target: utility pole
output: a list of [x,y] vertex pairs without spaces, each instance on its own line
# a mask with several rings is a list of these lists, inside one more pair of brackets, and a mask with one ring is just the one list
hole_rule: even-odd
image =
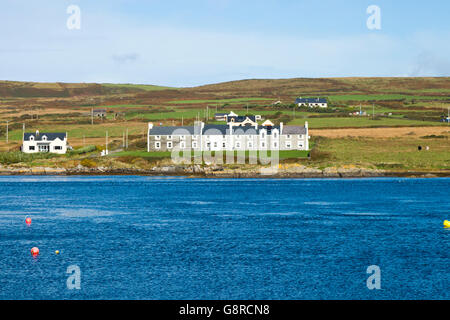
[[182,116],[181,122],[181,126],[183,126],[184,122],[184,117]]
[[93,125],[93,108],[91,108],[91,125]]
[[373,105],[373,109],[372,120],[374,120],[374,102]]
[[8,145],[9,139],[9,122],[7,119],[6,124],[6,142]]
[[248,116],[248,102],[246,105],[247,113]]
[[108,154],[108,131],[106,131],[106,145],[105,154]]
[[122,147],[124,150],[125,146],[125,131],[123,131],[123,136]]

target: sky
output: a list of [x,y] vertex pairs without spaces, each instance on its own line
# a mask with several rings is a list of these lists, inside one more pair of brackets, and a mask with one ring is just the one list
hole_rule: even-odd
[[[55,82],[136,83],[183,87],[243,79],[268,78],[378,76],[450,76],[450,0],[409,1],[403,0],[276,0],[194,0],[188,1],[164,0],[0,0],[0,80]],[[380,19],[374,20],[372,11],[367,13],[368,7],[375,5],[380,9]],[[379,22],[380,29],[368,28],[367,20]],[[73,5],[78,6],[80,14],[74,18],[74,11],[67,11]]]

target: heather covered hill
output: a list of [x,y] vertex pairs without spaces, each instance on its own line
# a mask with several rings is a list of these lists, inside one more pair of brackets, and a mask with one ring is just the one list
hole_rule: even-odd
[[296,95],[300,94],[317,95],[354,94],[417,94],[429,96],[444,96],[450,94],[450,77],[384,78],[365,78],[318,78],[314,79],[308,78],[280,79],[253,79],[227,82],[196,87],[190,89],[198,92],[209,93],[260,95]]
[[145,85],[117,84],[76,83],[59,83],[26,82],[6,81],[0,81],[0,97],[32,98],[37,97],[50,97],[61,98],[86,95],[91,96],[97,96],[113,94],[123,94],[144,92],[154,90],[163,90],[168,88],[159,86]]

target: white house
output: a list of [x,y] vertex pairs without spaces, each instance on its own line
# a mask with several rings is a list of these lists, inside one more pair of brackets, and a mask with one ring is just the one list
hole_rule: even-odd
[[329,107],[328,106],[326,98],[300,98],[302,97],[295,99],[295,105],[296,103],[299,107],[303,106],[307,106],[311,108],[318,107],[325,108]]
[[247,118],[254,122],[254,121],[258,121],[262,119],[261,115],[249,116],[239,116],[235,113],[232,110],[229,114],[223,113],[216,113],[215,116],[215,120],[218,121],[226,121],[227,123],[232,122],[241,122]]
[[34,133],[24,133],[23,139],[22,152],[27,153],[50,152],[50,153],[65,154],[67,151],[67,133],[40,133],[38,130]]

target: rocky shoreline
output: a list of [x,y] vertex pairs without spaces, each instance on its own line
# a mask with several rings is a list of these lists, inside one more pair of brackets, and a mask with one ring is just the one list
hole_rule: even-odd
[[90,168],[79,166],[72,168],[28,167],[0,167],[0,175],[60,175],[64,176],[75,175],[136,175],[159,176],[183,176],[195,178],[358,178],[381,177],[419,177],[423,178],[442,177],[450,177],[450,171],[389,171],[376,169],[354,168],[329,168],[321,169],[302,166],[282,167],[274,169],[266,168],[228,168],[219,166],[181,165],[173,166],[166,166],[154,167],[151,169],[127,168],[116,168],[100,167]]

